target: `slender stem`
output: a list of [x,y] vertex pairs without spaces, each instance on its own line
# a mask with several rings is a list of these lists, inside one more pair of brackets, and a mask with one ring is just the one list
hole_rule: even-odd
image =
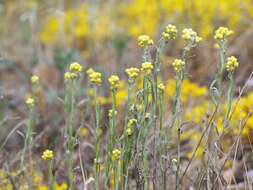
[[54,190],[54,178],[52,168],[53,170],[53,160],[51,160],[48,162],[48,166],[49,178],[49,190]]
[[95,153],[96,154],[95,157],[96,158],[95,161],[95,169],[96,181],[95,179],[96,190],[100,189],[99,188],[99,179],[100,165],[99,161],[100,153],[100,146],[99,135],[100,119],[100,111],[99,102],[97,100],[97,89],[95,89],[95,111],[96,119],[95,126],[96,124],[95,129],[95,138],[96,142]]
[[178,136],[177,143],[177,163],[176,178],[176,190],[178,190],[179,186],[179,182],[180,170],[180,156],[181,158],[180,153],[181,150],[180,149],[180,144],[181,130],[182,129],[178,128],[178,133],[177,138]]

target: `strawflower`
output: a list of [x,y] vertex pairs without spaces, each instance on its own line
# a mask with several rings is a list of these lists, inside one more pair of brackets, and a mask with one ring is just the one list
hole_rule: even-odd
[[54,156],[53,151],[47,149],[47,150],[44,151],[41,157],[43,158],[41,159],[48,161],[48,160],[52,160]]
[[[111,108],[108,113],[108,115],[111,119],[113,116],[113,110]],[[117,115],[117,111],[115,109],[114,114],[115,117]]]
[[138,68],[131,67],[131,68],[126,69],[125,71],[128,77],[130,82],[133,81],[138,77],[139,73],[140,72]]
[[176,26],[170,24],[166,26],[165,30],[162,34],[162,36],[166,41],[169,40],[175,39],[177,35],[178,31],[176,27]]
[[196,32],[190,28],[186,28],[184,29],[183,29],[182,33],[182,37],[185,41],[190,42],[198,43],[199,42],[203,39],[202,38],[198,36]]
[[176,72],[180,72],[184,67],[185,66],[185,62],[183,60],[179,59],[175,59],[173,63],[172,64],[173,67]]
[[118,149],[114,149],[112,152],[112,160],[115,161],[119,160],[121,155],[121,151]]
[[146,62],[142,63],[141,71],[145,73],[146,74],[150,74],[152,72],[153,68],[153,66],[151,62]]
[[111,89],[115,89],[115,90],[119,88],[120,82],[120,80],[118,76],[117,75],[113,75],[109,77],[108,80],[110,84]]
[[28,97],[25,102],[28,107],[30,108],[34,107],[35,101],[32,97]]
[[90,73],[88,76],[91,83],[95,85],[101,85],[102,81],[101,77],[101,73],[97,72],[93,71],[95,72]]
[[39,77],[36,75],[32,75],[34,76],[31,76],[30,80],[33,85],[34,83],[34,85],[39,83]]
[[233,31],[228,29],[229,28],[223,27],[219,27],[215,32],[214,38],[217,40],[222,40],[226,39],[231,36],[234,32]]
[[147,35],[142,35],[138,37],[138,45],[142,48],[153,45],[153,40]]
[[70,72],[75,73],[81,73],[82,69],[82,67],[79,63],[75,62],[74,62],[70,64],[69,68]]
[[239,63],[236,57],[232,56],[231,56],[227,58],[226,66],[226,70],[229,72],[233,72],[239,65]]
[[159,83],[157,87],[159,91],[159,92],[163,93],[165,89],[165,85],[163,83]]

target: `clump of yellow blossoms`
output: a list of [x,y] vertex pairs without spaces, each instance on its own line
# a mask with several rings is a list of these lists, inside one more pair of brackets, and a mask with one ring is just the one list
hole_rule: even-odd
[[[59,184],[55,183],[54,186],[54,190],[67,190],[68,187],[66,183]],[[49,190],[49,188],[45,185],[43,185],[39,187],[38,190]]]
[[180,72],[184,67],[185,66],[185,62],[183,60],[179,59],[175,59],[173,63],[172,64],[173,67],[176,72]]
[[223,40],[229,37],[234,33],[233,31],[228,29],[229,28],[223,27],[219,27],[215,32],[214,38],[217,40]]
[[73,63],[71,63],[69,67],[70,72],[74,73],[78,73],[82,72],[82,67],[79,63],[75,62]]
[[[113,110],[111,108],[108,113],[108,115],[111,119],[113,116]],[[114,114],[115,117],[117,115],[117,111],[115,109]]]
[[47,161],[48,160],[52,160],[54,156],[53,151],[47,149],[47,150],[44,151],[41,157],[42,157],[42,159]]
[[33,85],[40,83],[39,82],[39,77],[36,75],[32,75],[34,76],[31,76],[30,80]]
[[133,134],[133,124],[134,126],[137,122],[137,120],[135,119],[130,119],[128,122],[126,132],[127,135],[130,136]]
[[75,73],[67,72],[65,73],[64,74],[64,79],[65,81],[69,81],[69,80],[77,78],[78,75]]
[[118,89],[120,84],[120,80],[118,76],[116,75],[111,75],[108,79],[108,80],[110,84],[111,89],[113,90],[117,90]]
[[131,83],[135,81],[134,80],[138,77],[139,73],[140,72],[138,68],[131,67],[131,68],[126,69],[125,71],[129,79],[130,84]]
[[166,26],[165,30],[162,34],[162,36],[166,41],[168,40],[175,39],[177,35],[178,31],[176,27],[176,26],[170,24]]
[[91,68],[89,68],[86,72],[86,73],[88,76],[94,72],[95,71]]
[[153,45],[153,40],[147,35],[142,35],[138,37],[138,46],[140,46],[142,48]]
[[239,63],[236,57],[232,56],[231,56],[227,58],[226,66],[226,70],[229,72],[233,72],[239,65]]
[[121,155],[121,151],[118,149],[114,149],[112,152],[112,160],[114,161],[119,160]]
[[66,72],[64,75],[64,80],[67,81],[72,80],[78,77],[82,71],[83,69],[83,68],[79,63],[75,62],[74,62],[70,64],[69,68],[69,72]]
[[159,83],[157,87],[159,91],[159,92],[163,93],[165,89],[165,85],[163,83]]
[[145,73],[146,74],[150,74],[152,72],[153,68],[153,66],[151,62],[146,62],[142,63],[141,71]]
[[92,84],[96,85],[100,85],[102,82],[101,73],[97,72],[96,72],[92,69],[88,69],[86,73],[88,74],[89,79]]
[[199,42],[203,39],[202,38],[198,36],[196,32],[190,28],[186,28],[184,29],[183,29],[182,33],[182,37],[185,41],[190,42],[198,43]]
[[32,97],[28,97],[25,102],[28,107],[30,108],[34,107],[35,101]]

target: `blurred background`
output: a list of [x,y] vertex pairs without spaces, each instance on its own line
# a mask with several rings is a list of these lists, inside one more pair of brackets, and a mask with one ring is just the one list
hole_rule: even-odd
[[[193,28],[203,39],[200,45],[193,51],[187,67],[189,80],[203,86],[209,85],[216,71],[217,59],[217,52],[214,45],[213,34],[215,29],[222,25],[231,28],[235,33],[229,43],[228,54],[236,56],[240,62],[240,67],[236,74],[236,84],[242,85],[250,74],[253,68],[253,0],[214,0],[210,1],[202,0],[42,0],[0,0],[0,120],[3,124],[0,133],[0,142],[4,141],[6,137],[22,120],[27,115],[23,99],[29,94],[30,88],[29,82],[31,74],[37,74],[40,78],[43,89],[41,92],[39,106],[40,119],[36,130],[40,131],[50,126],[53,131],[57,133],[57,128],[63,124],[63,119],[59,113],[62,109],[61,102],[56,99],[63,96],[63,74],[69,64],[73,61],[78,61],[86,69],[91,67],[103,73],[104,79],[112,73],[116,73],[125,79],[124,70],[131,66],[140,66],[142,58],[142,51],[137,45],[138,36],[144,34],[151,36],[155,43],[160,39],[161,33],[166,25],[171,23],[177,26],[180,30],[184,28]],[[166,48],[162,57],[162,66],[163,80],[166,81],[173,76],[171,65],[172,60],[180,56],[183,43],[179,38],[173,42],[170,42]],[[10,137],[5,145],[7,150],[20,148],[19,138],[15,138],[16,133]],[[108,89],[102,95],[101,100],[106,106],[108,97]],[[126,92],[121,90],[118,98],[124,99]],[[104,89],[109,88],[106,83]]]

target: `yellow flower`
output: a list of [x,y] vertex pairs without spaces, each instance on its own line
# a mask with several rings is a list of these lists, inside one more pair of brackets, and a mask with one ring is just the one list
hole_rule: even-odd
[[101,85],[102,81],[101,77],[101,73],[93,71],[94,72],[91,72],[88,76],[91,83],[95,85]]
[[55,189],[56,190],[67,190],[68,187],[66,183],[61,183],[63,184],[56,184]]
[[166,26],[165,30],[162,34],[162,36],[166,41],[168,40],[175,39],[177,35],[177,31],[178,33],[176,26],[170,24]]
[[113,89],[117,90],[120,84],[120,81],[118,76],[117,75],[113,75],[111,76],[110,76],[108,80],[111,86],[111,89]]
[[66,82],[73,79],[77,78],[79,76],[75,73],[67,72],[64,74],[64,81]]
[[159,83],[157,87],[160,93],[163,93],[165,89],[165,85],[162,83],[160,83],[160,85]]
[[127,126],[130,127],[137,123],[137,120],[135,119],[130,119],[128,122]]
[[153,66],[151,62],[146,62],[142,63],[141,71],[145,73],[146,74],[150,74],[152,72],[153,68]]
[[112,160],[114,161],[119,160],[121,155],[121,151],[118,149],[114,149],[112,152]]
[[26,102],[26,105],[31,108],[34,107],[35,101],[32,97],[28,97],[25,102]]
[[132,127],[127,127],[126,132],[127,135],[130,136],[133,134],[133,130]]
[[48,190],[48,187],[44,185],[43,185],[39,187],[39,190]]
[[52,160],[54,156],[53,151],[47,149],[47,150],[44,151],[41,157],[42,157],[42,159],[47,161],[48,160]]
[[229,57],[227,59],[226,65],[226,69],[228,72],[232,72],[239,66],[239,62],[238,62],[237,58],[236,58],[233,56]]
[[32,75],[34,76],[31,76],[30,80],[32,84],[38,84],[39,82],[39,77],[36,75]]
[[[108,115],[111,119],[113,116],[113,110],[111,108],[108,113]],[[115,109],[114,114],[115,117],[117,115],[117,111]]]
[[93,73],[95,71],[91,68],[89,68],[86,72],[87,75],[89,75]]
[[147,35],[142,35],[138,37],[138,45],[142,48],[153,45],[153,40]]
[[183,60],[179,59],[175,59],[173,63],[172,64],[173,67],[176,72],[180,72],[184,67],[185,66],[185,62]]
[[78,136],[83,138],[88,136],[89,132],[89,131],[86,127],[82,127],[77,130],[77,134]]
[[215,32],[214,38],[217,40],[223,40],[229,37],[234,33],[233,31],[228,29],[229,28],[223,27],[219,27]]
[[182,37],[185,41],[190,42],[198,43],[199,42],[203,39],[197,35],[197,33],[190,28],[186,28],[184,29],[183,29],[182,33]]
[[81,73],[82,69],[82,67],[79,63],[75,62],[73,63],[71,63],[69,67],[70,72],[74,73],[78,73],[76,74]]
[[129,79],[130,84],[131,83],[135,81],[134,80],[138,77],[139,73],[140,72],[138,68],[131,67],[131,68],[126,69],[125,71]]

